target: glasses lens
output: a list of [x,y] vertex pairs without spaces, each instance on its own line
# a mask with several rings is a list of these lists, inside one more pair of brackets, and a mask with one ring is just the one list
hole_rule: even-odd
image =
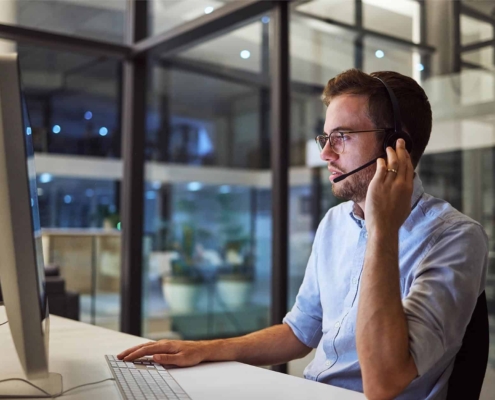
[[333,132],[330,136],[330,140],[332,148],[335,153],[339,154],[343,153],[344,149],[344,141],[342,135],[338,132]]
[[328,139],[327,138],[325,135],[320,135],[316,137],[316,141],[321,152],[324,148]]

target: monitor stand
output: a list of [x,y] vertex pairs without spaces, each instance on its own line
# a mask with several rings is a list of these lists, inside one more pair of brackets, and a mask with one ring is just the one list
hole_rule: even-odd
[[[63,388],[62,383],[62,375],[58,373],[50,373],[46,378],[36,379],[27,379],[23,376],[5,375],[0,375],[0,381],[13,378],[26,380],[25,381],[16,380],[0,383],[0,399],[5,398],[30,398],[34,397],[39,398],[51,398],[54,396],[59,396],[62,392]],[[27,381],[39,387],[50,394],[50,397],[38,389],[30,385],[26,381]]]

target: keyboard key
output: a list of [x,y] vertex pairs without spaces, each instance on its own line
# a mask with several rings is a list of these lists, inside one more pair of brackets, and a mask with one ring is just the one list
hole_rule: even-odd
[[111,364],[115,364],[115,366],[109,365],[113,375],[119,384],[117,386],[123,397],[128,400],[147,400],[156,399],[179,400],[190,400],[190,398],[164,367],[159,364],[142,359],[141,363],[133,363],[118,361],[113,361],[108,355],[107,359],[111,360]]

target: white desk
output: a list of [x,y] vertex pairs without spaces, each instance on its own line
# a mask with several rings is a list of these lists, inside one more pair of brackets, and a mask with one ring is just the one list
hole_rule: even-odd
[[[235,362],[204,363],[190,368],[176,368],[168,370],[193,400],[245,400],[262,399],[361,400],[365,399],[363,394],[247,365]],[[105,354],[117,354],[125,349],[149,340],[58,317],[51,315],[50,348],[50,371],[62,373],[64,390],[82,384],[101,380],[112,376],[104,358]],[[11,339],[9,325],[0,326],[0,378],[6,374],[19,372],[19,376],[24,376]],[[109,381],[96,385],[78,389],[60,398],[65,399],[117,400],[121,398],[115,382]],[[5,308],[0,306],[0,323],[6,320]]]

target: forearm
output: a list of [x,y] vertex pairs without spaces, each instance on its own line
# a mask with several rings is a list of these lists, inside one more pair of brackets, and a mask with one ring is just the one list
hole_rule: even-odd
[[205,342],[205,352],[206,356],[204,361],[237,361],[253,365],[275,365],[284,363],[294,359],[303,357],[309,353],[311,349],[298,340],[288,325],[281,324],[237,338],[215,340]]
[[401,300],[398,255],[398,232],[390,233],[370,232],[365,258],[361,284],[357,321],[356,334],[357,349],[362,371],[364,386],[389,387],[394,384],[396,390],[402,390],[413,378],[415,366],[409,351],[409,341],[407,320],[404,313]]

